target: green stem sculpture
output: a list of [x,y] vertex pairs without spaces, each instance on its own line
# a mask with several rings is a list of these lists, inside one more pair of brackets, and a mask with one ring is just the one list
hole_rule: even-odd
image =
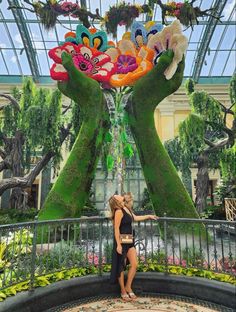
[[154,116],[154,111],[157,105],[165,98],[177,90],[181,84],[183,78],[184,60],[180,63],[174,76],[169,81],[165,78],[164,73],[167,67],[171,64],[173,57],[173,52],[170,50],[162,54],[157,64],[147,75],[143,77],[135,84],[132,96],[126,108],[129,116],[129,121],[138,151],[146,182],[154,208],[157,214],[162,217],[165,212],[170,217],[198,217],[196,210],[190,197],[178,175],[176,170],[159,138],[155,127]]
[[73,63],[70,55],[64,52],[62,56],[63,65],[69,74],[69,80],[66,82],[59,82],[58,87],[62,93],[76,102],[80,107],[83,116],[83,120],[80,131],[67,160],[51,190],[42,208],[39,213],[39,220],[44,220],[71,217],[80,217],[83,208],[86,202],[94,176],[101,148],[104,141],[104,137],[109,128],[109,115],[103,94],[101,90],[98,82],[88,77],[81,72],[77,70]]

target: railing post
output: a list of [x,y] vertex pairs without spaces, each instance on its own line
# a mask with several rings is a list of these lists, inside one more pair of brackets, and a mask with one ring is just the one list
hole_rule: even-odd
[[[164,239],[165,255],[165,274],[168,274],[168,256],[167,241],[167,223],[166,218],[164,221]],[[164,217],[165,219],[166,217],[166,213],[164,213]]]
[[101,277],[102,273],[102,229],[103,219],[100,219],[99,222],[99,274]]
[[36,252],[37,234],[37,226],[38,216],[35,216],[35,219],[33,225],[33,239],[32,252],[31,269],[30,282],[29,289],[31,292],[34,288],[35,272],[35,268]]

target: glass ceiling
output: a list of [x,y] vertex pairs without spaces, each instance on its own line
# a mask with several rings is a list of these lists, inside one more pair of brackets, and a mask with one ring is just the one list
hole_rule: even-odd
[[[56,29],[52,31],[46,31],[40,23],[36,15],[26,10],[17,10],[13,12],[7,9],[10,3],[13,4],[26,5],[23,0],[0,0],[0,82],[8,83],[21,81],[22,75],[32,75],[36,81],[47,83],[52,82],[49,76],[49,69],[52,64],[52,60],[48,56],[48,51],[64,39],[64,34],[70,30],[75,30],[78,23],[77,19],[65,17],[60,18],[60,23],[56,24]],[[236,67],[236,37],[235,0],[197,0],[193,6],[200,6],[203,10],[218,4],[222,12],[222,23],[208,17],[200,19],[199,25],[194,26],[194,29],[189,28],[184,31],[189,40],[189,44],[186,57],[185,77],[192,77],[202,83],[227,83],[234,72]],[[103,17],[109,6],[118,2],[117,0],[87,0],[87,9],[94,12],[97,7]],[[152,19],[158,22],[161,22],[161,12],[159,7],[155,6]],[[118,41],[125,30],[122,26],[118,28]],[[141,0],[129,1],[124,2],[138,3],[142,4],[147,1]],[[147,17],[141,14],[140,20],[144,22]],[[99,28],[99,22],[94,25]],[[169,2],[166,0],[162,3]]]

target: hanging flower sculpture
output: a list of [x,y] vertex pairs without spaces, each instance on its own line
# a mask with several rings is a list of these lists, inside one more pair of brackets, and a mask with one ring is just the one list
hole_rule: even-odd
[[125,24],[126,28],[130,27],[135,18],[139,17],[140,14],[146,13],[150,15],[152,15],[152,10],[150,6],[146,4],[142,5],[135,4],[133,5],[122,2],[109,8],[109,11],[107,11],[103,20],[103,24],[104,23],[106,27],[107,33],[111,33],[115,38],[117,35],[117,29],[118,25],[121,26]]
[[84,73],[88,76],[100,82],[109,82],[111,75],[116,72],[116,64],[110,62],[110,56],[95,49],[93,49],[83,45],[76,45],[72,43],[66,43],[61,46],[53,49],[49,51],[49,55],[55,62],[51,68],[50,72],[52,79],[57,80],[68,80],[69,76],[66,70],[62,64],[62,60],[61,58],[62,52],[66,52],[72,55],[73,62],[76,68],[80,71]]
[[[29,10],[36,13],[42,24],[47,30],[55,28],[57,20],[61,15],[79,19],[82,24],[87,28],[90,27],[94,20],[100,21],[102,25],[105,25],[107,33],[111,33],[115,38],[117,35],[117,30],[118,26],[125,25],[128,29],[136,17],[137,19],[141,14],[145,14],[153,18],[153,7],[156,6],[161,9],[162,17],[162,24],[167,25],[166,16],[173,16],[179,19],[182,24],[188,27],[189,26],[193,27],[194,24],[199,24],[198,18],[201,17],[209,16],[219,21],[222,16],[218,15],[216,6],[203,10],[198,6],[193,6],[195,0],[184,0],[184,2],[168,2],[165,4],[160,0],[146,0],[144,5],[127,3],[124,1],[110,7],[103,17],[99,14],[99,10],[97,7],[95,12],[88,11],[84,6],[80,7],[77,2],[75,3],[65,0],[43,0],[39,1],[31,0],[21,1],[21,4],[15,5],[10,5],[9,8]],[[24,1],[28,5],[24,6]]]

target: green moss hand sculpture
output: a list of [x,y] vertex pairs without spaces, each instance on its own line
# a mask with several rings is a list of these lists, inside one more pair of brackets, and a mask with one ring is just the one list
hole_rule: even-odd
[[61,172],[53,186],[39,214],[39,220],[53,219],[71,217],[79,217],[82,209],[87,199],[95,172],[100,152],[103,142],[105,134],[109,128],[109,116],[101,88],[98,82],[88,77],[76,68],[72,61],[72,56],[65,52],[62,55],[62,63],[64,67],[69,75],[69,81],[58,82],[58,87],[62,93],[70,98],[78,104],[83,115],[83,119],[80,131],[67,160]]
[[169,216],[176,217],[198,217],[191,199],[178,175],[176,170],[157,134],[154,119],[154,111],[159,103],[165,98],[177,90],[181,84],[183,78],[184,62],[184,58],[179,64],[177,70],[171,79],[167,80],[164,74],[165,70],[169,67],[173,60],[173,51],[169,50],[162,54],[157,65],[145,76],[143,77],[135,84],[132,96],[127,107],[129,118],[130,127],[133,134],[138,151],[144,175],[153,205],[157,214],[161,216],[165,213]]
[[105,134],[109,128],[109,116],[101,87],[109,85],[117,88],[123,86],[133,86],[133,90],[126,108],[129,118],[129,122],[137,147],[146,182],[156,213],[162,217],[165,212],[168,216],[181,217],[198,217],[194,206],[157,134],[154,121],[154,111],[157,105],[165,98],[177,90],[181,84],[183,78],[184,64],[184,56],[187,46],[187,40],[182,34],[181,26],[179,21],[174,21],[171,25],[166,27],[161,32],[159,25],[150,25],[149,29],[138,23],[133,24],[131,30],[131,38],[124,38],[118,42],[117,47],[108,45],[105,37],[96,38],[96,33],[90,36],[87,30],[86,35],[89,40],[89,46],[83,44],[85,30],[77,29],[76,35],[70,35],[62,46],[53,49],[48,53],[55,62],[51,70],[51,78],[59,80],[58,87],[62,93],[77,102],[83,114],[83,122],[79,134],[67,160],[58,178],[49,194],[39,215],[40,220],[70,217],[80,217],[82,209],[88,197],[89,191],[94,175]]

